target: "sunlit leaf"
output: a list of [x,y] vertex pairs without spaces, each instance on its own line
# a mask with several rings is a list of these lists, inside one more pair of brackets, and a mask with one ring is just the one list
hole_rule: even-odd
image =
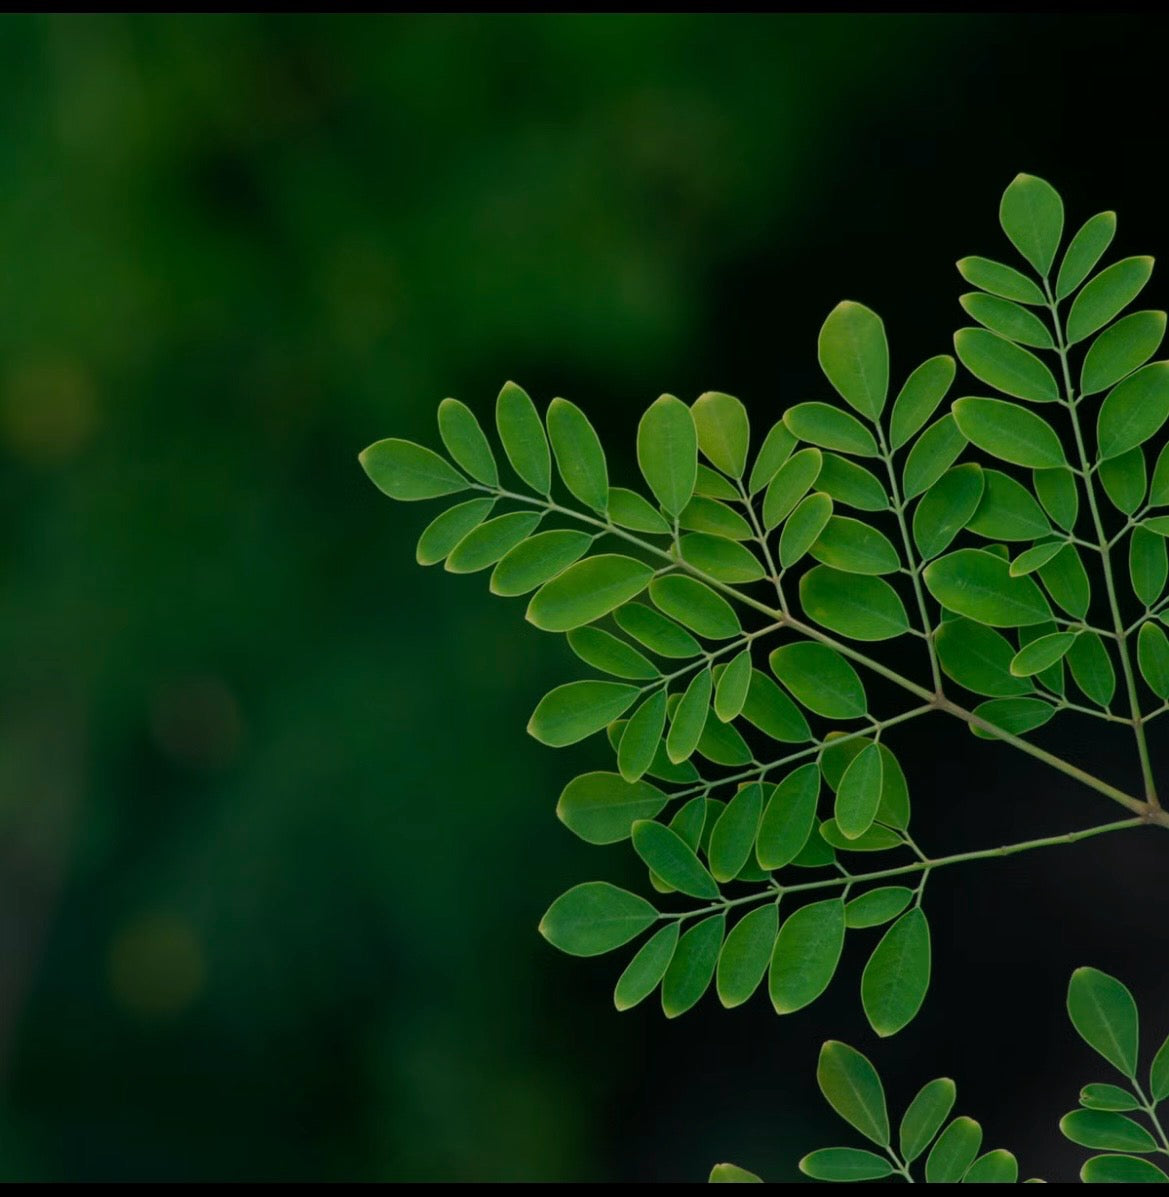
[[1042,320],[1033,313],[1011,301],[981,292],[971,292],[958,297],[960,304],[971,317],[986,328],[1015,343],[1042,349],[1054,349],[1054,343],[1050,332]]
[[1050,609],[1042,594],[1030,577],[1011,577],[1008,562],[984,550],[963,549],[931,562],[922,572],[926,585],[937,601],[950,610],[980,623],[996,627],[1014,627],[1043,622],[1050,618]]
[[876,823],[858,837],[850,839],[842,834],[834,818],[821,823],[819,829],[820,837],[834,849],[852,852],[876,852],[887,851],[900,846],[903,841],[895,831]]
[[1039,305],[1045,302],[1043,294],[1037,285],[1020,272],[1011,267],[982,257],[973,256],[961,259],[957,264],[958,271],[968,283],[994,295],[1028,305]]
[[1148,607],[1155,603],[1164,591],[1169,569],[1165,539],[1143,527],[1139,526],[1133,529],[1129,546],[1130,579],[1137,598]]
[[875,641],[893,638],[909,630],[909,622],[902,600],[894,589],[881,578],[846,573],[820,564],[801,577],[799,587],[801,604],[807,617],[816,623],[849,638],[862,641]]
[[910,1164],[923,1153],[935,1137],[953,1108],[956,1098],[956,1085],[950,1078],[942,1077],[928,1082],[917,1094],[907,1109],[900,1124],[899,1141],[902,1157]]
[[1086,1085],[1081,1091],[1079,1099],[1081,1105],[1090,1109],[1118,1111],[1136,1110],[1140,1108],[1140,1102],[1130,1092],[1115,1085],[1104,1083]]
[[643,591],[653,575],[653,570],[642,562],[617,554],[600,554],[576,563],[542,586],[530,600],[525,617],[536,627],[546,631],[557,632],[568,631],[593,621],[623,605]]
[[982,1141],[982,1129],[976,1121],[968,1117],[958,1117],[951,1122],[940,1135],[927,1157],[925,1171],[927,1183],[956,1183],[961,1181],[978,1154]]
[[832,515],[828,520],[819,536],[810,549],[811,555],[819,561],[838,570],[852,573],[877,575],[897,572],[901,567],[900,556],[892,543],[883,533],[863,522],[849,517]]
[[492,497],[466,501],[444,511],[429,524],[419,538],[416,553],[418,564],[426,566],[436,564],[444,560],[460,541],[485,520],[496,503]]
[[877,314],[863,304],[845,300],[836,306],[825,321],[819,333],[818,354],[821,368],[838,393],[856,410],[874,421],[880,416],[887,398],[889,378],[889,350],[883,323]]
[[1086,618],[1091,599],[1091,584],[1077,548],[1069,543],[1048,562],[1040,566],[1037,572],[1044,586],[1054,601],[1064,610],[1077,619]]
[[788,459],[798,441],[781,419],[772,426],[759,449],[749,477],[748,492],[753,495],[764,488]]
[[765,494],[762,512],[764,528],[770,531],[784,521],[812,486],[821,471],[823,458],[819,449],[807,448],[795,453],[787,460],[770,481]]
[[560,574],[587,552],[593,542],[591,535],[570,529],[558,529],[535,534],[512,549],[496,564],[489,585],[492,593],[503,596],[517,596],[530,592]]
[[651,820],[641,820],[632,825],[632,844],[637,854],[656,875],[677,890],[694,897],[711,899],[719,897],[719,887],[692,850],[677,834],[662,824]]
[[717,764],[728,766],[741,766],[751,763],[753,758],[751,750],[739,732],[732,726],[715,719],[707,718],[696,749],[700,755]]
[[1094,340],[1085,357],[1081,371],[1080,391],[1084,396],[1106,390],[1146,363],[1160,347],[1166,328],[1166,313],[1161,311],[1143,311],[1126,316],[1104,331]]
[[1056,282],[1056,298],[1062,301],[1079,287],[1092,271],[1113,240],[1116,227],[1116,213],[1111,211],[1105,211],[1090,218],[1074,236],[1065,253]]
[[1017,1182],[1019,1170],[1017,1158],[1010,1152],[1004,1149],[997,1149],[986,1153],[977,1159],[970,1167],[963,1178],[963,1183],[1004,1183],[1013,1184]]
[[1112,320],[1138,295],[1150,278],[1154,260],[1146,255],[1122,259],[1103,270],[1086,284],[1072,303],[1066,322],[1066,338],[1068,345],[1073,345],[1094,333]]
[[741,497],[735,486],[724,476],[703,463],[699,462],[696,469],[695,494],[721,501],[738,501]]
[[629,837],[633,823],[639,820],[654,818],[666,805],[666,795],[646,781],[630,783],[617,774],[606,772],[591,772],[579,776],[570,781],[561,794],[556,809],[557,817],[582,840],[597,845],[621,842]]
[[609,490],[608,503],[608,517],[614,525],[636,531],[652,534],[668,534],[671,528],[666,521],[644,497],[636,492],[625,488],[614,487]]
[[469,407],[454,398],[447,398],[440,403],[437,414],[440,434],[444,444],[456,464],[474,479],[489,486],[497,486],[499,481],[497,466],[489,443],[476,417]]
[[765,576],[765,570],[756,556],[743,545],[722,537],[700,533],[694,533],[680,538],[680,554],[683,560],[713,579],[729,583],[746,583],[759,580]]
[[548,442],[541,419],[531,399],[524,390],[512,382],[507,382],[501,390],[496,403],[496,426],[502,445],[515,473],[538,493],[546,496],[551,488],[551,460]]
[[468,532],[447,556],[444,569],[449,572],[459,574],[476,572],[492,566],[528,537],[540,523],[541,515],[535,512],[513,512],[489,519]]
[[1063,448],[1056,433],[1043,418],[1020,406],[1000,400],[976,398],[963,398],[954,402],[952,410],[959,429],[969,441],[993,456],[1010,463],[1035,468],[1054,468],[1067,464]]
[[581,409],[565,399],[555,397],[549,406],[546,416],[547,429],[560,475],[570,493],[586,506],[602,512],[606,510],[609,490],[606,460],[602,446],[593,427]]
[[724,502],[696,494],[679,515],[679,524],[682,529],[711,534],[733,540],[750,540],[754,534],[752,528],[745,518]]
[[415,443],[397,438],[387,438],[370,445],[359,454],[360,463],[374,485],[390,498],[411,501],[438,497],[467,489],[470,483],[445,460],[431,450]]
[[867,469],[836,454],[826,453],[818,476],[815,480],[818,489],[829,495],[835,503],[865,511],[883,511],[889,508],[889,497],[884,485]]
[[1035,402],[1051,402],[1059,399],[1059,390],[1054,376],[1046,364],[1029,351],[984,328],[964,328],[954,334],[954,345],[959,360],[976,378],[1003,394]]
[[730,1163],[722,1163],[714,1166],[709,1177],[709,1183],[762,1183],[761,1178],[755,1174]]
[[750,858],[755,842],[763,807],[763,785],[757,781],[744,786],[737,792],[719,818],[712,831],[707,855],[711,873],[718,882],[727,882],[737,877]]
[[1010,569],[1011,575],[1017,577],[1024,576],[1033,573],[1049,562],[1063,550],[1067,542],[1063,540],[1049,540],[1033,546],[1023,552],[1011,562]]
[[697,435],[691,411],[682,401],[671,395],[662,395],[647,410],[639,423],[637,437],[637,460],[652,493],[669,516],[677,517],[690,500],[694,492],[697,466]]
[[691,408],[692,417],[697,432],[698,446],[710,462],[720,470],[734,478],[741,478],[745,471],[750,439],[749,418],[745,407],[737,398],[718,392],[706,392],[695,401]]
[[726,639],[740,634],[742,629],[734,610],[724,598],[702,582],[687,576],[673,574],[655,578],[649,585],[650,597],[661,612],[679,622],[701,636],[712,639]]
[[878,450],[874,437],[860,421],[840,408],[820,402],[806,402],[792,407],[784,414],[784,421],[788,428],[798,439],[821,448],[862,456],[878,456]]
[[572,682],[556,687],[541,699],[529,721],[527,731],[538,741],[552,747],[560,747],[575,743],[604,728],[631,706],[641,692],[637,687],[609,681],[587,680]]
[[929,489],[955,462],[968,443],[951,414],[947,414],[928,427],[921,435],[908,454],[903,471],[903,493],[906,500],[913,498]]
[[658,916],[653,906],[642,898],[605,882],[580,883],[555,900],[542,918],[539,927],[540,933],[555,947],[569,955],[590,956],[606,953],[628,942],[655,922]]
[[1000,204],[999,215],[1001,225],[1011,242],[1038,273],[1045,277],[1049,274],[1062,236],[1064,220],[1063,203],[1055,189],[1046,181],[1035,176],[1020,173],[1005,190]]
[[1012,674],[1021,677],[1028,677],[1042,672],[1065,656],[1076,639],[1076,633],[1061,632],[1047,635],[1031,642],[1014,657],[1010,667]]
[[939,355],[929,359],[916,368],[905,382],[895,401],[890,422],[890,443],[893,450],[901,448],[921,429],[934,413],[952,384],[956,371],[954,359],[948,355]]
[[[971,714],[998,730],[1014,735],[1022,735],[1049,722],[1055,716],[1055,707],[1049,702],[1036,698],[1019,697],[995,699],[979,704]],[[996,732],[977,724],[972,724],[971,730],[975,736],[984,739],[998,738]]]
[[798,642],[779,647],[770,654],[769,663],[771,670],[797,701],[815,713],[832,719],[851,719],[864,715],[868,707],[863,684],[855,669],[835,651],[825,646],[809,642]]
[[1009,641],[999,633],[974,621],[962,617],[945,621],[935,634],[935,642],[942,670],[956,682],[975,693],[991,697],[1007,697],[1025,694],[1030,690],[1030,683],[1009,673],[1015,651]]
[[1032,540],[1051,534],[1051,527],[1042,509],[1026,488],[1010,475],[998,470],[988,468],[983,471],[984,490],[978,507],[968,522],[969,530],[988,539],[1001,541]]
[[833,507],[831,497],[821,492],[815,492],[803,499],[787,519],[780,537],[779,552],[781,566],[786,569],[796,564],[810,549],[821,534],[832,515]]

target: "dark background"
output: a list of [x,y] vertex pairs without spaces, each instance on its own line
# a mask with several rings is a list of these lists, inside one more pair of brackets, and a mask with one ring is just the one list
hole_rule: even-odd
[[[936,982],[921,1018],[893,1041],[877,1044],[864,1026],[855,989],[864,957],[850,951],[829,997],[781,1021],[762,995],[730,1014],[711,999],[670,1025],[653,1004],[618,1017],[608,995],[621,963],[561,958],[534,931],[550,898],[588,876],[635,880],[628,850],[577,843],[552,815],[563,781],[604,758],[600,744],[553,754],[522,731],[535,698],[574,670],[562,642],[535,632],[483,582],[416,568],[412,544],[432,511],[383,501],[357,469],[356,451],[384,434],[436,442],[434,407],[449,393],[487,415],[503,379],[579,401],[594,418],[626,483],[637,416],[663,390],[691,399],[709,387],[742,395],[761,430],[789,403],[826,394],[815,368],[815,330],[842,296],[870,303],[889,323],[896,376],[947,345],[961,318],[956,257],[1002,253],[997,197],[1019,169],[1046,176],[1063,191],[1072,225],[1106,206],[1120,210],[1117,253],[1169,252],[1163,181],[1165,24],[1141,17],[5,17],[0,24],[0,1113],[0,1175],[44,1179],[701,1179],[719,1158],[790,1180],[801,1153],[847,1136],[813,1090],[817,1044],[841,1036],[874,1056],[898,1105],[940,1071],[959,1080],[961,1109],[1048,1179],[1072,1179],[1082,1157],[1055,1129],[1082,1082],[1107,1077],[1061,1013],[1067,974],[1083,962],[1121,973],[1164,1035],[1167,840],[1146,831],[939,875],[930,884]],[[1113,818],[1106,803],[1008,749],[976,744],[955,725],[921,721],[901,734],[921,843],[944,852]],[[1046,740],[1125,777],[1128,745],[1091,742],[1073,721]]]

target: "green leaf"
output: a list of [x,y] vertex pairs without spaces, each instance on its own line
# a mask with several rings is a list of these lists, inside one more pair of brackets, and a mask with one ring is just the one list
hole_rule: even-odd
[[854,518],[833,515],[828,520],[819,536],[810,549],[811,555],[819,561],[838,570],[852,573],[877,575],[897,572],[902,567],[899,554],[891,542],[883,533]]
[[884,486],[869,470],[835,454],[828,453],[823,455],[823,463],[817,479],[818,489],[829,495],[837,503],[865,511],[883,511],[889,509],[890,501]]
[[1073,530],[1077,519],[1079,504],[1079,495],[1074,475],[1067,467],[1035,470],[1032,475],[1035,491],[1044,509],[1054,522],[1067,531]]
[[749,479],[748,490],[751,495],[756,494],[766,486],[788,459],[796,445],[796,439],[781,419],[772,426],[759,449]]
[[739,921],[727,937],[718,960],[716,988],[720,1001],[725,1008],[734,1008],[746,1002],[755,992],[767,971],[778,932],[778,905],[771,902],[750,912]]
[[956,1085],[950,1078],[942,1077],[928,1082],[917,1094],[907,1109],[900,1124],[899,1139],[901,1153],[907,1164],[911,1163],[923,1153],[935,1137],[951,1111],[956,1098]]
[[549,406],[546,417],[548,433],[559,472],[568,491],[586,506],[602,512],[606,511],[609,491],[607,467],[603,449],[594,429],[581,409],[567,400],[555,398]]
[[587,957],[606,953],[628,942],[654,923],[658,916],[653,906],[642,898],[605,882],[580,883],[555,900],[541,919],[539,931],[549,943],[567,954]]
[[1153,474],[1152,482],[1150,487],[1149,502],[1151,506],[1162,506],[1169,505],[1169,444],[1166,444],[1160,451]]
[[680,527],[693,531],[707,533],[732,540],[750,540],[754,534],[746,519],[724,503],[701,495],[695,495],[679,516]]
[[1112,242],[1116,227],[1116,213],[1111,211],[1105,211],[1094,216],[1085,223],[1073,238],[1065,253],[1056,282],[1056,298],[1062,301],[1080,286],[1097,264]]
[[781,868],[793,861],[808,842],[814,826],[820,786],[820,771],[814,763],[797,768],[774,788],[759,825],[756,847],[756,857],[761,867],[769,871]]
[[1152,1100],[1158,1102],[1169,1097],[1169,1036],[1160,1047],[1151,1065],[1149,1082]]
[[755,1174],[730,1163],[722,1163],[714,1166],[709,1177],[709,1183],[762,1183],[761,1178]]
[[1147,362],[1161,344],[1166,328],[1166,313],[1159,311],[1142,311],[1126,316],[1100,334],[1089,348],[1082,367],[1080,387],[1082,396],[1105,391]]
[[1086,1085],[1081,1091],[1079,1099],[1081,1105],[1090,1109],[1117,1111],[1138,1110],[1141,1104],[1130,1092],[1115,1085],[1103,1083]]
[[1034,572],[1049,562],[1062,551],[1067,542],[1062,540],[1051,540],[1035,545],[1022,553],[1011,562],[1010,569],[1011,576],[1016,577],[1026,576]]
[[1069,543],[1048,562],[1038,568],[1038,574],[1048,592],[1058,605],[1077,619],[1086,618],[1091,598],[1091,585],[1077,549]]
[[618,980],[614,992],[614,1003],[617,1010],[623,1012],[634,1007],[650,995],[662,979],[673,958],[679,940],[679,923],[671,922],[650,937],[629,963]]
[[1029,677],[1041,672],[1062,659],[1068,652],[1077,637],[1075,632],[1060,632],[1043,636],[1024,647],[1013,659],[1010,666],[1011,673],[1019,677]]
[[667,1018],[675,1018],[694,1006],[707,990],[714,975],[725,930],[725,915],[718,913],[697,924],[682,936],[662,983],[661,1005]]
[[849,638],[867,642],[894,638],[908,631],[909,622],[902,600],[889,584],[880,578],[842,572],[820,564],[802,576],[799,585],[800,598],[805,614],[814,622]]
[[973,256],[961,259],[957,264],[957,268],[964,279],[972,285],[999,297],[1030,305],[1039,305],[1045,302],[1043,294],[1037,285],[1020,272],[1008,266],[982,257]]
[[1151,1162],[1140,1158],[1124,1155],[1104,1155],[1092,1157],[1081,1167],[1080,1180],[1085,1183],[1169,1183],[1169,1176]]
[[1094,968],[1082,967],[1073,972],[1069,985],[1067,1000],[1068,1012],[1074,1027],[1084,1040],[1130,1080],[1135,1079],[1139,1041],[1137,1008],[1130,991],[1118,980]]
[[908,454],[903,471],[903,493],[906,501],[926,491],[953,465],[968,443],[951,414],[947,414],[936,421],[923,432]]
[[1152,532],[1163,537],[1169,537],[1169,516],[1158,516],[1152,518],[1143,520],[1141,526]]
[[915,892],[906,887],[889,886],[872,890],[848,902],[845,908],[846,926],[850,929],[865,929],[883,925],[901,913],[913,898]]
[[683,560],[716,580],[731,583],[743,583],[756,581],[766,576],[764,568],[754,554],[741,544],[717,536],[700,533],[695,533],[682,537],[680,543],[680,553]]
[[912,524],[914,540],[923,559],[927,560],[942,553],[972,518],[981,501],[985,484],[982,468],[973,462],[948,470],[922,497],[915,510]]
[[725,599],[697,579],[674,574],[655,578],[650,584],[649,590],[652,601],[666,615],[678,621],[699,635],[711,639],[727,639],[740,634],[742,630],[737,616]]
[[[996,699],[978,705],[973,712],[975,716],[996,728],[1013,735],[1021,735],[1047,723],[1054,717],[1055,709],[1049,702],[1035,698],[1014,698]],[[996,733],[982,727],[972,725],[971,731],[977,738],[990,739],[999,738]]]
[[883,763],[880,751],[876,744],[869,744],[854,759],[845,771],[837,792],[834,810],[835,821],[842,834],[849,840],[855,840],[872,826],[880,801],[883,776]]
[[1117,457],[1154,436],[1169,418],[1169,362],[1155,362],[1140,369],[1113,388],[1105,398],[1099,413],[1097,436],[1100,459]]
[[884,1090],[877,1072],[869,1060],[858,1051],[839,1041],[828,1041],[821,1048],[817,1071],[817,1080],[822,1093],[833,1109],[842,1119],[871,1141],[882,1147],[888,1147],[891,1141],[889,1120]]
[[696,751],[705,758],[717,764],[732,766],[739,766],[751,763],[753,759],[752,752],[744,739],[736,729],[715,719],[708,718],[698,743]]
[[980,504],[968,523],[969,530],[988,539],[1000,541],[1031,540],[1050,535],[1051,527],[1042,509],[1023,485],[1010,476],[998,470],[984,469],[984,488]]
[[811,730],[803,714],[771,678],[756,669],[752,671],[751,681],[742,714],[746,720],[773,739],[786,743],[803,743],[812,740]]
[[616,843],[629,838],[633,823],[639,820],[654,818],[666,806],[666,796],[657,788],[644,781],[630,783],[613,772],[590,772],[572,779],[561,793],[556,810],[558,818],[582,840],[597,845]]
[[799,642],[779,647],[770,654],[769,664],[773,673],[798,702],[815,713],[831,719],[850,719],[862,717],[867,712],[867,700],[862,682],[855,670],[847,661],[832,649],[815,643]]
[[1080,1109],[1066,1114],[1060,1121],[1060,1131],[1073,1143],[1096,1150],[1143,1153],[1157,1151],[1157,1145],[1152,1135],[1142,1126],[1120,1113],[1088,1109]]
[[914,370],[904,384],[894,404],[890,424],[890,443],[893,450],[901,448],[920,430],[933,414],[951,386],[956,372],[955,360],[948,355],[939,355],[929,359]]
[[879,1179],[892,1175],[895,1168],[889,1160],[866,1150],[841,1147],[822,1149],[805,1156],[799,1162],[799,1168],[806,1175],[817,1180],[841,1182],[853,1182]]
[[980,292],[971,292],[958,297],[960,304],[968,314],[980,324],[1010,341],[1042,349],[1055,349],[1054,343],[1050,332],[1044,323],[1033,313],[1008,300]]
[[778,1014],[792,1013],[811,1003],[827,988],[837,967],[842,949],[845,929],[843,903],[838,897],[803,906],[785,921],[779,933],[770,964],[769,991],[773,1006]]
[[694,421],[690,410],[682,401],[671,395],[662,395],[647,410],[639,423],[637,437],[637,457],[640,468],[652,492],[668,515],[677,517],[689,502],[694,492],[696,478],[698,441]]
[[874,421],[878,419],[886,402],[889,380],[889,350],[883,322],[875,312],[860,303],[844,300],[829,314],[820,331],[818,342],[818,357],[823,372],[836,390],[855,410]]
[[503,596],[517,596],[530,592],[558,575],[585,554],[593,543],[593,538],[588,534],[573,530],[559,529],[539,533],[522,542],[508,552],[497,564],[490,579],[490,589],[492,593]]
[[548,495],[551,488],[551,462],[548,442],[541,419],[531,399],[524,390],[512,382],[507,382],[501,390],[496,403],[496,426],[502,445],[515,473],[538,494]]
[[390,498],[411,501],[438,497],[467,489],[469,484],[446,460],[429,449],[409,441],[396,438],[387,438],[373,443],[359,454],[359,462],[375,486]]
[[877,821],[887,826],[904,830],[910,823],[910,804],[908,787],[904,773],[896,757],[886,744],[881,744],[879,748],[883,759],[882,786],[881,797],[877,815]]
[[868,852],[885,851],[902,846],[903,841],[900,836],[891,829],[875,824],[857,838],[850,839],[842,834],[834,818],[822,822],[819,829],[820,837],[833,848],[844,851],[857,852]]
[[651,567],[631,558],[616,554],[601,554],[576,563],[540,588],[529,602],[525,618],[536,627],[549,632],[569,631],[598,619],[626,603],[644,590],[654,573]]
[[1109,654],[1098,633],[1087,631],[1078,636],[1067,656],[1067,661],[1077,685],[1088,698],[1105,708],[1111,703],[1116,687],[1116,674]]
[[971,1165],[963,1178],[963,1183],[1004,1183],[1013,1184],[1017,1182],[1019,1169],[1017,1159],[1011,1152],[1004,1149],[996,1149],[981,1156]]
[[450,573],[465,574],[479,571],[493,565],[529,536],[540,522],[541,514],[532,512],[513,512],[487,520],[470,531],[447,556],[444,569]]
[[954,402],[952,409],[959,430],[969,441],[993,456],[1013,464],[1037,468],[1054,468],[1067,464],[1063,449],[1056,433],[1047,422],[1034,413],[1017,405],[994,399],[964,398]]
[[700,655],[703,651],[697,640],[676,623],[652,608],[640,603],[629,603],[617,609],[614,616],[618,625],[646,648],[660,656],[677,659],[691,658]]
[[991,697],[1009,697],[1027,693],[1031,688],[1029,683],[1010,674],[1010,664],[1014,656],[1014,650],[1008,640],[999,633],[974,621],[962,618],[945,621],[936,632],[935,642],[942,670],[956,682],[975,693]]
[[699,461],[696,470],[695,494],[700,496],[722,501],[739,501],[741,497],[733,484],[725,477]]
[[672,830],[660,823],[649,820],[641,820],[632,825],[632,841],[635,852],[657,876],[677,890],[693,897],[715,899],[719,897],[719,889],[713,878],[687,844]]
[[605,673],[631,680],[649,680],[660,676],[658,669],[638,651],[610,633],[599,628],[589,626],[575,629],[569,632],[567,638],[569,646],[582,661]]
[[435,518],[424,530],[418,541],[416,557],[419,564],[425,566],[436,564],[444,560],[458,543],[483,522],[493,509],[495,501],[492,497],[466,501],[448,509]]
[[1138,446],[1119,456],[1108,459],[1100,463],[1098,473],[1105,492],[1115,507],[1126,515],[1132,515],[1143,505],[1147,487],[1147,473],[1143,450]]
[[806,554],[825,528],[832,514],[833,504],[829,496],[820,492],[814,492],[803,500],[792,513],[784,526],[779,543],[779,554],[781,566],[786,569],[794,565]]
[[456,399],[446,398],[440,404],[437,412],[440,435],[444,444],[454,460],[465,472],[478,481],[490,486],[497,486],[499,481],[498,470],[490,445],[477,419],[471,409]]
[[1145,256],[1138,256],[1124,259],[1111,265],[1088,282],[1072,303],[1066,322],[1066,339],[1069,346],[1078,343],[1106,325],[1132,301],[1147,283],[1153,269],[1153,258]]
[[808,402],[796,405],[785,413],[784,421],[790,432],[801,440],[818,447],[861,456],[878,456],[877,444],[872,434],[855,417],[839,408],[821,402]]
[[707,668],[696,674],[689,683],[673,715],[666,745],[668,758],[675,763],[685,760],[694,752],[706,724],[709,715],[712,686],[711,671]]
[[1046,277],[1051,270],[1063,231],[1064,219],[1063,203],[1055,189],[1046,181],[1034,176],[1020,173],[1005,190],[1000,204],[999,215],[1002,228],[1014,246],[1039,274]]
[[666,715],[666,691],[660,688],[647,698],[629,720],[621,739],[618,752],[618,766],[621,776],[628,782],[636,782],[645,774],[652,764],[664,732]]
[[763,785],[757,781],[740,788],[715,824],[711,834],[707,855],[711,873],[718,882],[728,882],[737,877],[750,859],[756,839],[763,807]]
[[1169,699],[1169,638],[1160,626],[1151,622],[1145,622],[1141,627],[1138,640],[1138,660],[1141,673],[1149,686],[1157,696],[1163,700]]
[[900,917],[885,934],[871,955],[862,975],[861,988],[862,1004],[872,1029],[881,1037],[891,1036],[901,1030],[915,1017],[923,1002],[929,983],[931,968],[931,949],[928,922],[919,906]]
[[719,678],[716,690],[714,707],[717,717],[723,722],[729,722],[741,713],[746,702],[752,679],[752,663],[750,650],[745,648],[731,660]]
[[750,437],[749,418],[745,407],[737,398],[718,392],[706,392],[697,399],[690,409],[696,430],[698,447],[715,467],[734,478],[741,478],[746,468]]
[[823,456],[817,448],[806,448],[792,455],[770,481],[765,495],[762,512],[764,528],[770,531],[784,521],[817,479],[822,467]]
[[650,534],[669,534],[671,527],[643,496],[634,491],[625,488],[615,487],[610,489],[608,499],[608,516],[611,522],[620,527]]
[[791,863],[793,867],[806,868],[821,868],[833,865],[836,861],[836,855],[833,849],[820,834],[811,836],[801,851]]
[[926,586],[937,601],[950,610],[980,623],[996,627],[1017,627],[1043,622],[1051,618],[1050,609],[1042,594],[1030,577],[1011,577],[1008,562],[984,550],[963,549],[931,562],[923,572]]
[[956,1183],[961,1181],[977,1156],[982,1140],[982,1129],[976,1121],[968,1117],[958,1117],[949,1124],[939,1137],[927,1157],[925,1172],[927,1183]]
[[955,349],[960,362],[978,379],[1003,394],[1035,402],[1053,402],[1059,399],[1059,389],[1054,376],[1044,362],[1029,351],[984,328],[964,328],[954,334]]
[[556,687],[541,699],[529,721],[527,731],[538,741],[552,747],[561,747],[575,743],[605,728],[608,723],[617,718],[634,702],[640,693],[638,687],[607,681],[588,680],[572,682]]

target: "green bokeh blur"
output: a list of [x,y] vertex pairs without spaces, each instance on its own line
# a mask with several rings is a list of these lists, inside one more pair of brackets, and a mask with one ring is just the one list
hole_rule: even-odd
[[[626,471],[636,416],[659,392],[740,391],[766,419],[786,368],[793,387],[812,379],[810,346],[823,312],[852,289],[912,262],[917,287],[953,290],[952,258],[967,249],[912,211],[890,212],[928,184],[946,106],[977,102],[975,46],[994,55],[994,20],[922,17],[6,17],[0,20],[0,1174],[14,1179],[612,1179],[622,1175],[699,1177],[701,1167],[767,1134],[766,1160],[791,1165],[808,1146],[811,1055],[794,1075],[746,1082],[753,1123],[719,1121],[725,1092],[744,1087],[716,1050],[679,1029],[654,1059],[691,1050],[709,1088],[691,1126],[651,1113],[666,1088],[695,1081],[682,1058],[670,1082],[647,1075],[647,1028],[662,1021],[613,1013],[612,970],[558,958],[534,932],[550,897],[589,874],[619,879],[628,859],[577,844],[552,817],[557,791],[591,748],[552,754],[522,734],[534,699],[566,674],[567,652],[488,595],[481,578],[419,570],[412,545],[431,512],[387,503],[367,483],[356,454],[391,433],[435,443],[434,406],[447,394],[488,413],[500,384],[512,375],[542,401],[563,393],[592,412]],[[1012,155],[958,210],[979,212],[974,234],[990,235],[996,191],[1021,166]],[[873,138],[951,91],[921,141]],[[938,352],[957,310],[907,330],[911,351]],[[769,1094],[786,1086],[799,1114],[778,1140]]]

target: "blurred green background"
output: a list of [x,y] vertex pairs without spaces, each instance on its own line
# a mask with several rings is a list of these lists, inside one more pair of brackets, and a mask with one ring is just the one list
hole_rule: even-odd
[[[731,1016],[705,1006],[673,1026],[651,1009],[618,1018],[609,1001],[614,962],[565,961],[534,930],[550,897],[587,876],[632,877],[627,853],[578,844],[552,815],[560,786],[601,747],[552,754],[522,734],[534,700],[573,669],[562,643],[534,632],[478,578],[417,569],[412,544],[432,512],[386,503],[357,469],[357,450],[385,434],[434,442],[436,402],[455,394],[486,415],[503,380],[514,376],[542,402],[563,393],[594,415],[627,482],[636,417],[658,393],[738,392],[760,426],[816,388],[814,331],[837,298],[861,298],[888,316],[898,370],[944,348],[959,318],[955,257],[999,250],[994,218],[1000,189],[1020,168],[1052,177],[1077,215],[1120,207],[1122,252],[1158,250],[1164,203],[1149,183],[1162,25],[1141,18],[937,17],[72,16],[0,18],[0,917],[0,1176],[30,1179],[698,1179],[721,1157],[793,1179],[796,1158],[834,1132],[811,1094],[816,1042],[858,1026],[855,995],[782,1023],[758,1003]],[[1008,938],[960,946],[975,924],[967,890],[937,881],[938,917],[958,919],[939,964],[973,1004],[991,1001],[964,968],[981,952],[1036,968],[1035,1001],[1018,1013],[1042,1071],[1069,1046],[1054,1026],[1068,959],[1035,951],[1044,909],[1065,913],[1063,881],[1041,888],[1028,870],[998,873],[985,898]],[[969,1077],[993,1132],[1042,1164],[1066,1098],[1035,1113],[1032,1076],[1007,1100],[977,1068],[999,1039],[953,1036],[944,997],[881,1060],[909,1093],[941,1054]],[[1121,854],[1107,859],[1135,885],[1162,863]],[[912,779],[927,795],[951,747]],[[1023,929],[1003,893],[1038,911]],[[952,835],[978,836],[968,811]]]

